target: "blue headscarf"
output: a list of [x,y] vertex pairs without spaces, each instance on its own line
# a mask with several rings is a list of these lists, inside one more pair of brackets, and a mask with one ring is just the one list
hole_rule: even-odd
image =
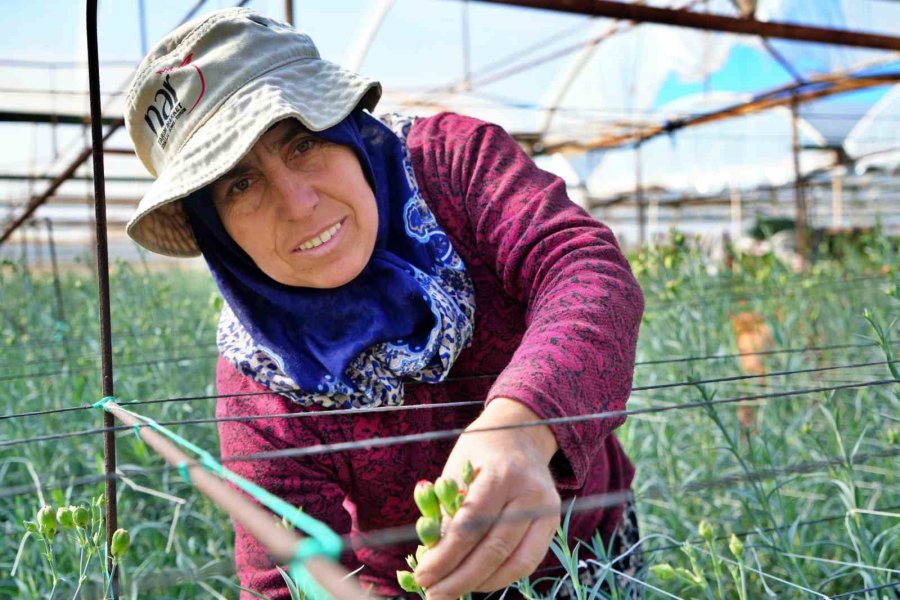
[[[433,383],[445,377],[458,353],[471,342],[475,295],[464,265],[419,193],[405,141],[379,121],[359,109],[336,125],[314,135],[353,149],[374,191],[379,221],[375,249],[369,262],[355,279],[335,289],[316,289],[282,285],[264,274],[226,231],[208,194],[196,194],[183,203],[198,244],[227,305],[220,320],[218,339],[220,352],[245,374],[300,403],[333,406],[371,406],[402,403],[402,376]],[[399,132],[404,138],[409,129],[408,121]]]

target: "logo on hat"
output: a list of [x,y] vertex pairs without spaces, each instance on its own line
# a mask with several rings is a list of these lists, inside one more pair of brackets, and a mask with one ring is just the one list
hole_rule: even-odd
[[[194,110],[205,93],[205,79],[200,68],[195,65],[191,64],[192,54],[190,54],[176,67],[168,67],[158,71],[157,74],[165,75],[161,86],[153,96],[153,101],[145,111],[145,122],[156,137],[157,141],[162,148],[166,147],[173,127],[181,116]],[[186,109],[179,99],[177,93],[170,80],[170,71],[187,66],[193,67],[196,71],[199,78],[200,92],[190,109]]]

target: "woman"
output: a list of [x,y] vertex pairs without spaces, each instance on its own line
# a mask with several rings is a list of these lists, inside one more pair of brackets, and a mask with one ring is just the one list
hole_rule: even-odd
[[[127,229],[134,240],[152,251],[175,256],[203,255],[226,302],[219,325],[218,417],[304,413],[306,417],[220,422],[221,452],[226,459],[282,449],[457,428],[482,429],[624,408],[629,393],[643,297],[611,232],[567,199],[563,181],[538,169],[500,127],[452,114],[382,123],[370,115],[380,95],[380,85],[320,59],[311,39],[287,26],[244,9],[230,9],[187,23],[162,40],[142,63],[127,99],[127,125],[138,155],[157,178]],[[470,591],[495,591],[553,562],[547,548],[558,524],[562,498],[628,492],[634,471],[612,431],[623,417],[466,434],[456,440],[392,445],[374,449],[232,463],[232,468],[341,532],[364,542],[364,533],[415,522],[412,491],[417,480],[459,475],[466,459],[481,471],[441,541],[422,561],[415,575],[432,599],[455,598]],[[636,528],[629,504],[619,500],[609,506],[571,516],[570,543],[599,533],[616,552],[635,542]],[[394,576],[416,544],[383,548],[355,547],[342,560],[381,595],[401,594]],[[272,597],[289,597],[283,580],[256,541],[236,525],[236,562],[242,586]],[[639,567],[637,551],[616,564],[625,569]],[[365,408],[400,406],[425,409],[364,412]]]

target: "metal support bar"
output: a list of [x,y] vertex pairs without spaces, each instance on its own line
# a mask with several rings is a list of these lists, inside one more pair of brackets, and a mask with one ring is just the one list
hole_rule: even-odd
[[[60,125],[87,125],[90,121],[90,117],[85,115],[73,114],[61,114],[49,112],[9,111],[0,111],[0,122],[13,123],[32,123]],[[106,117],[102,120],[104,125],[110,125],[122,120],[114,117]]]
[[777,22],[768,22],[674,9],[659,8],[645,5],[603,0],[479,0],[484,2],[578,14],[660,24],[697,29],[744,34],[825,44],[900,51],[900,37]]
[[[107,397],[114,396],[113,366],[112,359],[110,297],[105,201],[104,163],[102,149],[104,141],[102,132],[100,86],[97,29],[97,0],[88,0],[86,9],[88,69],[90,97],[91,127],[94,183],[97,251],[97,266],[99,301],[102,396]],[[107,555],[107,575],[111,578],[110,591],[114,599],[119,597],[119,577],[114,565],[111,551],[113,534],[118,529],[116,486],[116,458],[115,435],[111,428],[116,424],[112,413],[103,411],[103,426],[108,430],[104,434],[104,469],[107,476],[105,482],[105,508]]]
[[[48,248],[50,259],[54,285],[54,291],[56,303],[56,316],[58,323],[64,326],[65,322],[65,316],[63,296],[59,270],[52,221],[48,217],[45,221],[48,239]],[[59,330],[64,336],[64,328]]]
[[801,150],[799,136],[799,104],[796,98],[791,103],[792,149],[795,179],[795,216],[796,238],[796,250],[803,261],[804,268],[809,260],[808,218],[804,183],[800,161],[800,154]]

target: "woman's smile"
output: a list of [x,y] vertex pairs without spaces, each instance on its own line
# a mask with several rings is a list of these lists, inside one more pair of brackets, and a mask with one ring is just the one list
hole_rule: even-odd
[[342,219],[336,223],[320,232],[320,233],[306,240],[295,247],[292,253],[307,256],[320,256],[328,252],[338,244],[339,244],[343,236],[344,231],[343,224],[346,219]]

